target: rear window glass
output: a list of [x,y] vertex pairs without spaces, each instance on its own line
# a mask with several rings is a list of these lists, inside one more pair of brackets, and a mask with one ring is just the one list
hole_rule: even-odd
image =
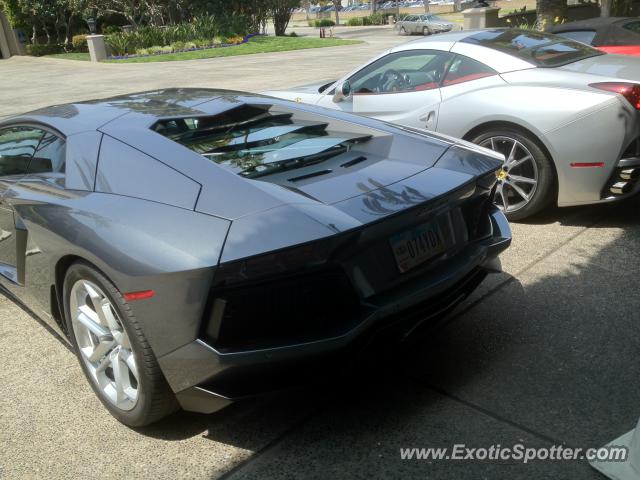
[[375,132],[355,125],[352,129],[344,129],[344,125],[332,125],[332,119],[325,121],[306,118],[284,109],[278,110],[268,105],[243,105],[226,112],[213,116],[171,119],[158,122],[152,129],[159,133],[244,177],[254,178],[319,163],[352,150],[356,145],[367,142]]
[[587,44],[591,45],[595,37],[596,33],[595,31],[580,30],[581,31],[572,31],[560,32],[556,34],[560,36],[568,39]]
[[584,44],[555,35],[515,29],[507,29],[505,30],[492,30],[480,32],[463,39],[462,42],[476,44],[506,53],[540,67],[553,67],[565,65],[582,59],[605,54]]

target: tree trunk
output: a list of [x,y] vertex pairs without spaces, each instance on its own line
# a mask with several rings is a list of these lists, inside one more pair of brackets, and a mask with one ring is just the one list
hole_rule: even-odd
[[610,15],[618,17],[624,17],[631,16],[632,10],[633,5],[631,0],[611,0],[610,7]]
[[339,25],[339,8],[341,5],[341,1],[339,0],[333,0],[333,4],[335,9],[335,21],[336,25]]
[[600,16],[603,17],[609,17],[611,14],[611,10],[612,0],[601,0],[601,9]]
[[47,40],[47,45],[50,45],[51,43],[51,38],[49,30],[45,24],[43,27]]
[[430,4],[429,0],[424,0],[424,9],[425,13],[429,13],[430,11]]
[[545,31],[555,24],[567,19],[567,0],[537,0],[536,4],[537,16],[537,24],[538,30]]

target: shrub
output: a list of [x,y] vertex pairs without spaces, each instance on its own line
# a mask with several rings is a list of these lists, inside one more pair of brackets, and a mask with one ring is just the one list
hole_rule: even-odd
[[161,47],[161,53],[171,53],[173,52],[173,48],[170,46],[169,45]]
[[72,42],[71,42],[74,50],[80,52],[87,52],[88,50],[87,39],[86,40],[87,35],[76,35],[72,37]]
[[185,42],[180,41],[176,41],[171,44],[171,49],[172,47],[173,51],[180,51],[185,49]]
[[239,36],[232,36],[227,39],[227,43],[232,44],[239,44],[243,42],[244,38],[245,37]]
[[370,23],[367,24],[369,25],[382,25],[386,23],[386,15],[380,13],[376,13],[364,18],[367,18]]
[[27,54],[38,57],[40,56],[53,54],[64,53],[64,45],[60,44],[36,44],[34,45],[27,45]]
[[197,47],[196,43],[192,42],[186,42],[184,46],[185,49],[188,50],[194,50],[192,49],[198,48]]
[[294,31],[292,31],[289,35],[289,36],[294,38],[300,36]]
[[221,16],[204,16],[196,18],[191,22],[167,27],[154,27],[150,26],[142,27],[129,34],[118,32],[108,34],[106,40],[116,55],[122,55],[133,52],[139,49],[145,49],[160,45],[173,46],[176,51],[184,48],[177,48],[174,44],[192,42],[199,47],[210,46],[215,42],[205,39],[224,39],[224,43],[228,43],[223,36],[242,37],[248,33],[248,24],[245,18],[239,14],[227,17]]
[[228,42],[227,38],[219,36],[213,38],[213,41],[209,43],[211,44],[205,46],[216,45],[220,45],[228,43]]
[[106,37],[106,42],[111,49],[112,54],[118,56],[125,55],[134,51],[138,48],[142,48],[143,47],[134,43],[131,34],[117,33]]
[[350,26],[362,26],[363,24],[363,18],[361,17],[352,17],[347,21],[347,25]]
[[137,49],[136,51],[136,55],[146,56],[150,54],[148,49]]
[[210,40],[202,39],[195,39],[194,42],[198,48],[205,48],[211,46],[214,41]]
[[152,46],[147,49],[149,55],[154,55],[162,52],[162,47],[160,46]]
[[335,22],[333,20],[329,19],[319,19],[317,20],[309,21],[309,26],[315,27],[318,28],[331,27],[335,26]]

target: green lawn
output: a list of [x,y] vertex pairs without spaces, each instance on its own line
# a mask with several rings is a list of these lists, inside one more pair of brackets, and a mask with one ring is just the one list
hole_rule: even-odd
[[54,54],[44,56],[50,58],[55,58],[71,60],[87,61],[91,60],[90,59],[89,53],[64,53],[60,54]]
[[[248,43],[230,47],[216,48],[143,57],[137,57],[115,60],[106,60],[111,63],[134,63],[157,62],[189,60],[252,54],[327,47],[363,43],[357,40],[343,40],[334,38],[298,37],[282,37],[261,36],[250,39]],[[90,61],[89,53],[64,53],[47,55],[45,57],[71,60]]]
[[327,47],[362,43],[361,41],[351,40],[343,40],[332,38],[288,37],[273,37],[261,36],[250,39],[248,43],[230,47],[217,48],[143,57],[136,57],[118,60],[107,60],[111,63],[133,63],[156,62],[174,61],[200,59],[252,54]]

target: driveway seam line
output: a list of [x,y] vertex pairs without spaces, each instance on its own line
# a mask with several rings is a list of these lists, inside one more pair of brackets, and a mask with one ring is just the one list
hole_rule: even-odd
[[554,445],[572,446],[567,443],[559,440],[539,432],[535,430],[505,417],[503,417],[481,406],[463,399],[438,387],[412,377],[407,377],[410,379],[421,384],[426,388],[436,392],[454,401],[483,414],[484,415],[502,423],[506,424]]
[[259,458],[270,450],[274,448],[299,427],[303,425],[322,410],[322,406],[314,409],[306,415],[305,415],[282,432],[255,452],[248,458],[242,461],[226,472],[222,476],[218,477],[218,480],[226,480]]

